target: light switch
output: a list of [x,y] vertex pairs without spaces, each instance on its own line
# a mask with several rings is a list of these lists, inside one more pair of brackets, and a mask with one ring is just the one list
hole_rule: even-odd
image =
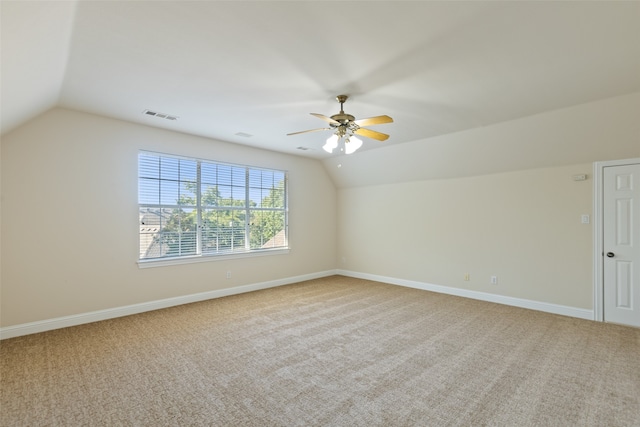
[[582,214],[584,215],[581,215],[581,223],[584,224],[589,224],[590,222],[590,216],[586,214]]

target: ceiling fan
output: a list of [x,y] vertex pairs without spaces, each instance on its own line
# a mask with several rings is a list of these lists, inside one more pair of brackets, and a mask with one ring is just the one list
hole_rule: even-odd
[[314,129],[286,134],[289,136],[312,132],[327,130],[334,130],[334,134],[327,139],[323,149],[330,153],[339,146],[340,141],[344,141],[344,147],[340,150],[344,150],[346,154],[350,154],[354,152],[362,146],[362,140],[354,136],[354,134],[382,141],[388,139],[389,135],[362,127],[394,122],[392,118],[386,115],[377,116],[363,119],[356,120],[354,116],[344,112],[343,105],[349,97],[346,95],[338,95],[336,98],[340,105],[340,112],[330,117],[316,113],[309,113],[327,122],[330,127]]

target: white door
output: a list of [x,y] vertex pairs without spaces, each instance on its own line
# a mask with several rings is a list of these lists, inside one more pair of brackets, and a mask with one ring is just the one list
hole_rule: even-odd
[[640,327],[640,163],[630,165],[605,167],[603,172],[604,184],[603,195],[603,264],[604,286],[604,321]]

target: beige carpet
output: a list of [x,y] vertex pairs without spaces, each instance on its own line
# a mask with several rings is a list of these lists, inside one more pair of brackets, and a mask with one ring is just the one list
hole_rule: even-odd
[[640,426],[640,330],[582,320],[339,276],[2,341],[0,345],[1,426],[73,426],[77,425],[124,426],[407,426]]

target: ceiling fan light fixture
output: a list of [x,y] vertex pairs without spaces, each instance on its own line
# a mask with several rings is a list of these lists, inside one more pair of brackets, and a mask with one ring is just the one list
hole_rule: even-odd
[[353,135],[345,140],[345,153],[347,154],[351,154],[357,150],[362,146],[363,142],[363,141]]
[[358,150],[364,143],[353,135],[355,134],[380,141],[384,141],[388,139],[389,135],[365,128],[364,126],[369,126],[388,123],[392,123],[393,119],[386,115],[376,116],[358,120],[352,115],[345,113],[343,104],[348,99],[348,95],[338,95],[336,98],[340,105],[340,112],[329,117],[318,113],[309,113],[312,115],[328,123],[329,127],[308,130],[290,133],[286,135],[295,135],[318,131],[333,130],[334,134],[327,139],[325,144],[322,148],[328,153],[332,153],[335,148],[340,147],[340,151],[347,154],[351,154]]

